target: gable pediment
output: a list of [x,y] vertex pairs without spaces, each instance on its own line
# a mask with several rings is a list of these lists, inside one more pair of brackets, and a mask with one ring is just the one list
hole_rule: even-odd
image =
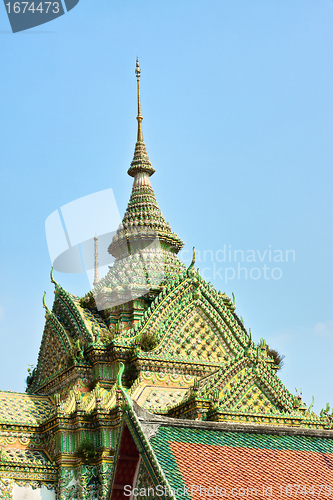
[[259,380],[254,380],[253,383],[250,383],[248,388],[244,391],[242,395],[238,400],[233,406],[234,409],[241,411],[257,411],[261,413],[273,412],[278,409],[278,403],[268,393],[262,385]]
[[32,382],[29,388],[29,393],[32,393],[36,391],[49,380],[53,378],[70,366],[71,362],[70,358],[72,345],[70,340],[65,330],[55,316],[51,313],[47,313],[45,326],[37,364]]
[[153,350],[144,353],[137,349],[138,357],[176,359],[180,362],[193,363],[200,363],[217,366],[243,352],[250,339],[244,327],[234,312],[234,307],[229,298],[217,292],[204,281],[196,273],[194,278],[188,276],[181,282],[174,285],[160,295],[145,314],[143,321],[136,327],[137,337],[148,333],[157,337],[157,345]]
[[189,360],[210,363],[219,363],[233,355],[229,347],[219,332],[211,319],[205,313],[200,306],[189,308],[188,314],[180,324],[174,324],[173,333],[171,341],[166,345],[161,348],[165,355],[174,356],[185,361]]
[[217,398],[221,407],[235,411],[257,412],[261,413],[280,412],[290,412],[293,408],[293,397],[279,379],[274,371],[263,361],[258,361],[245,355],[239,359],[231,360],[222,367],[214,374],[201,381],[200,388],[198,395],[209,397]]

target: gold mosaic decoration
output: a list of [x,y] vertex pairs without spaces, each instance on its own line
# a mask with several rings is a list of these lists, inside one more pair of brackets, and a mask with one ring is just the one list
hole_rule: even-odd
[[270,400],[262,391],[256,384],[253,384],[243,395],[240,401],[235,405],[235,409],[242,411],[245,410],[257,411],[262,413],[266,413],[275,410],[275,407]]
[[215,362],[218,363],[229,357],[224,346],[218,334],[209,320],[199,309],[196,309],[190,316],[179,332],[168,354],[188,358],[197,359],[201,361]]
[[8,393],[0,392],[0,423],[8,424],[39,425],[49,415],[52,410],[52,404],[50,398],[46,397],[42,397],[30,396],[22,394]]

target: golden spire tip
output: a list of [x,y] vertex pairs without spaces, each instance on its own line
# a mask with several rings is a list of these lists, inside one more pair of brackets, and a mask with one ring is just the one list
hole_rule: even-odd
[[139,65],[138,55],[136,58],[136,67],[135,71],[137,78],[140,78],[141,72]]
[[136,62],[136,67],[135,72],[137,79],[137,83],[138,103],[138,114],[137,118],[138,124],[138,131],[137,140],[139,141],[143,141],[142,127],[141,124],[143,118],[141,114],[141,107],[140,92],[139,79],[141,75],[141,70],[139,66],[139,61],[137,55]]

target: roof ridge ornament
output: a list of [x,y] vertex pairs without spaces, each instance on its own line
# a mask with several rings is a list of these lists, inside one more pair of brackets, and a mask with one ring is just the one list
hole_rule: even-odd
[[123,396],[124,402],[126,409],[132,408],[132,401],[122,384],[122,378],[125,368],[125,366],[123,362],[119,362],[119,369],[117,377],[117,384],[118,390],[120,390]]
[[190,271],[194,266],[196,259],[195,247],[193,247],[193,253],[192,260],[188,268],[187,267],[187,271]]
[[195,277],[196,271],[194,267],[195,261],[196,263],[196,258],[195,247],[193,247],[193,253],[192,260],[188,268],[187,269],[187,276],[191,278],[192,277],[193,279],[194,275]]
[[43,302],[43,308],[47,309],[46,310],[46,314],[52,314],[51,310],[50,310],[45,301],[46,291],[44,291],[43,300],[42,298]]
[[51,282],[56,286],[60,286],[54,278],[53,274],[54,270],[53,266],[52,268],[51,266],[50,276]]

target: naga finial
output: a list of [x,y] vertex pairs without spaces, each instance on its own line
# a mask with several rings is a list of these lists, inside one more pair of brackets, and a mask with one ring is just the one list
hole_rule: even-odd
[[56,281],[54,278],[53,273],[54,269],[52,266],[51,270],[50,275],[51,282],[56,286],[60,286]]
[[314,396],[312,394],[312,401],[311,405],[310,405],[308,410],[309,412],[310,413],[311,413],[315,400]]
[[143,119],[142,115],[141,114],[141,107],[140,90],[139,79],[141,75],[141,70],[139,66],[139,61],[137,55],[136,62],[136,67],[135,72],[137,79],[137,83],[138,103],[138,114],[137,118],[138,124],[138,130],[137,141],[143,141],[142,127],[141,123]]
[[52,284],[54,282],[53,273],[54,268],[52,266],[51,268],[50,277]]
[[51,314],[51,310],[48,307],[45,301],[46,291],[44,291],[43,300],[43,307],[46,309],[47,313]]
[[126,392],[122,384],[122,376],[124,372],[125,367],[124,363],[120,362],[119,365],[119,371],[117,377],[117,384],[118,388],[122,393],[129,407],[132,407],[132,402],[130,398]]
[[191,263],[188,268],[187,271],[190,271],[194,266],[196,258],[195,247],[193,247],[193,254]]

